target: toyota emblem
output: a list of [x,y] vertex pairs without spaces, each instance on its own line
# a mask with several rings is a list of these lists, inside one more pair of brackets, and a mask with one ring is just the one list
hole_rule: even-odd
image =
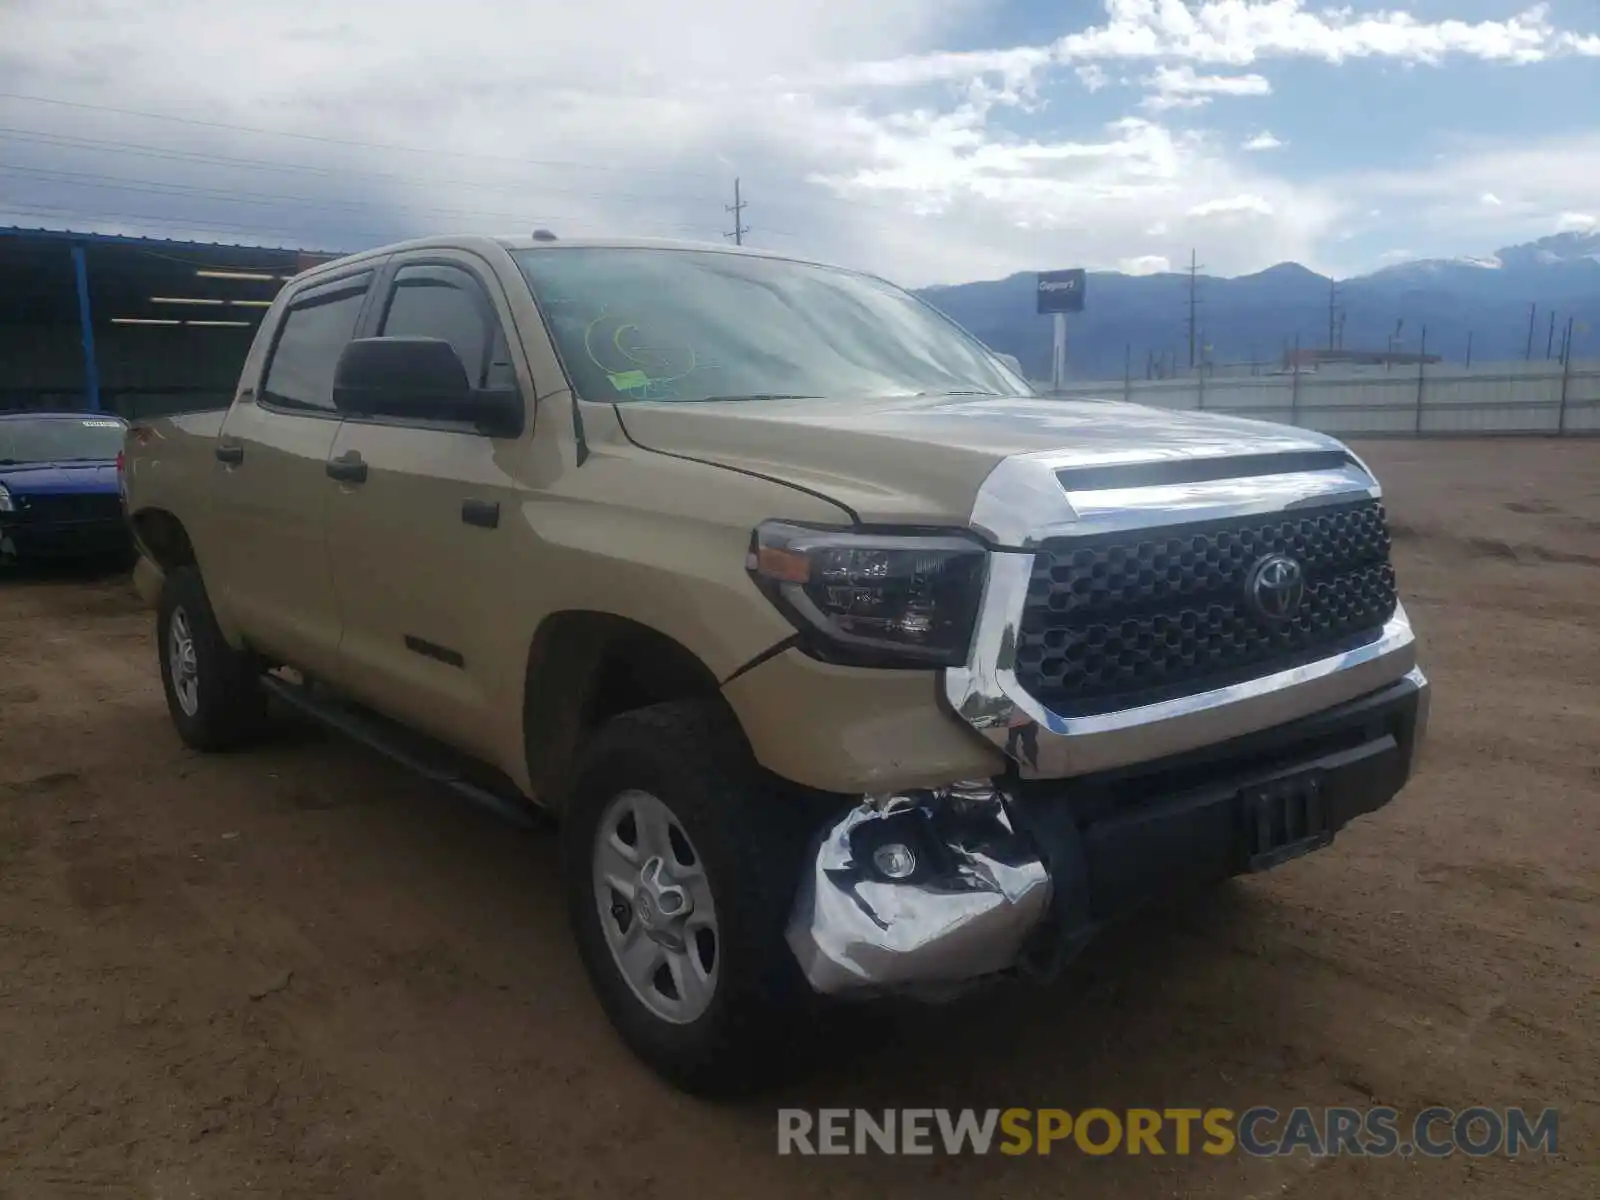
[[1304,597],[1304,573],[1300,563],[1287,555],[1272,554],[1262,558],[1252,566],[1246,577],[1244,595],[1247,606],[1261,620],[1274,625],[1289,621],[1298,610]]

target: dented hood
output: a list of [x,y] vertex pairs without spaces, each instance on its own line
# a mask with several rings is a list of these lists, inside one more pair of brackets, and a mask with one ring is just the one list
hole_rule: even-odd
[[616,407],[629,439],[646,448],[768,476],[818,492],[851,509],[866,523],[966,524],[979,487],[992,469],[1009,455],[1046,451],[1065,451],[1076,465],[1125,463],[1334,448],[1337,441],[1307,430],[1227,416],[1160,409],[1114,401],[987,397],[758,400],[690,403],[630,403]]

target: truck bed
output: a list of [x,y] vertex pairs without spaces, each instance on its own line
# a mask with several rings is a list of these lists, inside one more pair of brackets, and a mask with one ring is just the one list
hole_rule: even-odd
[[209,492],[205,483],[215,465],[213,449],[229,410],[221,408],[137,421],[130,426],[125,445],[124,473],[130,513],[154,508],[187,514],[204,505]]

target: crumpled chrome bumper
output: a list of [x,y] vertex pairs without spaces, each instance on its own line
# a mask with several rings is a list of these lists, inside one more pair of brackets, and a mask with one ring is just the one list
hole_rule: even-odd
[[985,781],[928,791],[868,798],[825,830],[799,892],[788,930],[788,942],[812,988],[823,994],[929,990],[958,986],[1011,967],[1049,907],[1051,884],[1045,865],[1028,840],[1015,831],[1000,793]]
[[[1224,756],[1204,751],[1167,759],[1130,778],[1124,771],[1093,779],[1023,783],[1004,794],[988,781],[866,799],[830,824],[815,845],[790,915],[787,940],[811,987],[821,994],[862,996],[895,991],[934,1000],[1007,970],[1047,980],[1100,928],[1171,890],[1273,866],[1325,846],[1349,823],[1390,803],[1414,772],[1428,722],[1431,688],[1422,672],[1413,668],[1406,676],[1353,700],[1236,740]],[[1084,796],[1116,799],[1113,805],[1077,803]]]

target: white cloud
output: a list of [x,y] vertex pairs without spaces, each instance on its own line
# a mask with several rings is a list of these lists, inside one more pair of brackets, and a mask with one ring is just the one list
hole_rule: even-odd
[[1600,176],[1600,133],[1537,139],[1477,140],[1461,142],[1424,168],[1402,171],[1352,172],[1340,187],[1374,202],[1396,201],[1383,207],[1388,211],[1398,206],[1422,227],[1434,231],[1447,230],[1474,243],[1481,237],[1532,238],[1547,232],[1553,213],[1586,211],[1594,194],[1594,179]]
[[[1241,171],[1198,133],[1180,134],[1150,120],[1126,118],[1110,123],[1099,137],[1055,142],[974,139],[981,115],[969,109],[961,122],[928,117],[922,122],[873,123],[870,165],[813,176],[849,199],[887,206],[913,204],[973,231],[975,241],[947,240],[928,252],[943,263],[942,279],[963,278],[961,259],[973,254],[976,270],[989,277],[1037,264],[1038,245],[1046,244],[1091,267],[1110,267],[1127,254],[1117,248],[1139,244],[1141,254],[1186,255],[1196,237],[1206,237],[1208,260],[1216,270],[1246,269],[1266,253],[1278,259],[1315,257],[1317,240],[1339,209],[1317,190]],[[878,234],[878,251],[918,233],[902,223],[887,242]],[[1232,237],[1229,228],[1242,220],[1259,224],[1246,236]]]
[[1271,84],[1264,76],[1257,74],[1235,75],[1199,75],[1187,64],[1175,68],[1162,66],[1141,82],[1152,91],[1141,104],[1154,112],[1175,108],[1195,108],[1208,104],[1216,96],[1262,96],[1271,94]]
[[1126,274],[1133,275],[1144,275],[1169,272],[1171,268],[1170,261],[1166,256],[1153,254],[1136,256],[1119,260],[1117,269]]
[[1232,197],[1207,201],[1191,207],[1188,211],[1188,216],[1200,218],[1243,215],[1257,217],[1270,217],[1274,215],[1273,205],[1265,198],[1252,194],[1241,194]]
[[1075,67],[1075,74],[1086,90],[1092,93],[1096,92],[1107,86],[1110,81],[1108,76],[1102,67],[1092,62]]
[[1434,63],[1452,55],[1518,62],[1535,61],[1569,47],[1563,43],[1549,24],[1547,5],[1539,4],[1505,20],[1472,23],[1453,19],[1429,22],[1398,11],[1357,14],[1350,8],[1313,10],[1301,0],[1268,0],[1250,5],[1239,0],[1206,0],[1193,6],[1173,0],[1107,0],[1109,20],[1104,26],[1061,39],[1054,48],[1062,58],[1169,57],[1204,63],[1244,65],[1269,57],[1308,57],[1336,63],[1352,58],[1379,57]]
[[[207,0],[1,0],[0,75],[6,90],[200,119],[192,125],[0,99],[0,125],[49,135],[53,142],[0,137],[0,221],[347,247],[443,228],[690,236],[721,242],[733,175],[742,177],[752,243],[863,265],[910,284],[994,276],[1039,265],[1045,248],[1062,263],[1181,262],[1198,241],[1212,270],[1226,273],[1293,258],[1318,268],[1318,248],[1360,211],[1448,213],[1466,230],[1592,209],[1596,156],[1582,138],[1526,152],[1498,148],[1486,158],[1498,175],[1465,152],[1409,174],[1297,183],[1270,174],[1272,133],[1222,140],[1164,125],[1151,111],[1090,127],[1068,104],[1039,109],[1044,81],[1074,78],[1086,91],[1145,86],[1157,110],[1231,96],[1267,96],[1282,60],[1440,62],[1453,56],[1506,62],[1591,53],[1587,37],[1557,32],[1541,6],[1498,21],[1429,21],[1399,13],[1314,8],[1301,0],[1106,0],[1098,25],[1039,45],[938,52],[998,1],[774,0],[756,8],[730,0],[610,0],[532,11],[519,0],[289,0],[218,7]],[[1507,204],[1494,210],[1472,202],[1491,187]],[[276,131],[271,136],[206,125],[207,121]],[[1018,113],[1043,112],[1023,136]]]
[[[1434,162],[1413,170],[1353,172],[1338,180],[1339,191],[1353,202],[1378,206],[1391,218],[1401,213],[1408,225],[1407,240],[1421,256],[1458,258],[1464,255],[1478,255],[1545,236],[1571,216],[1581,222],[1594,200],[1594,179],[1600,176],[1600,135],[1596,134],[1498,141],[1466,140]],[[1487,192],[1502,201],[1497,205],[1482,202]]]
[[1333,63],[1370,58],[1436,65],[1452,57],[1528,64],[1560,55],[1600,55],[1600,36],[1557,31],[1550,22],[1548,3],[1537,3],[1505,19],[1473,22],[1456,19],[1425,21],[1401,10],[1358,14],[1351,7],[1319,8],[1300,0],[1105,0],[1106,22],[1045,44],[964,56],[945,54],[921,55],[877,65],[883,78],[900,77],[923,83],[965,77],[976,69],[996,71],[1041,70],[1053,63],[1129,61],[1179,61],[1203,65],[1244,66],[1268,59],[1301,58]]
[[1378,261],[1385,264],[1393,264],[1413,260],[1417,257],[1412,251],[1404,249],[1391,249],[1378,255]]
[[1556,220],[1556,232],[1588,232],[1600,228],[1600,218],[1590,214],[1577,212],[1562,212]]
[[790,80],[814,86],[855,87],[910,87],[942,82],[961,81],[992,74],[1021,81],[1029,77],[1052,62],[1049,48],[1026,46],[1006,50],[932,53],[889,60],[863,61],[819,72],[815,77]]

